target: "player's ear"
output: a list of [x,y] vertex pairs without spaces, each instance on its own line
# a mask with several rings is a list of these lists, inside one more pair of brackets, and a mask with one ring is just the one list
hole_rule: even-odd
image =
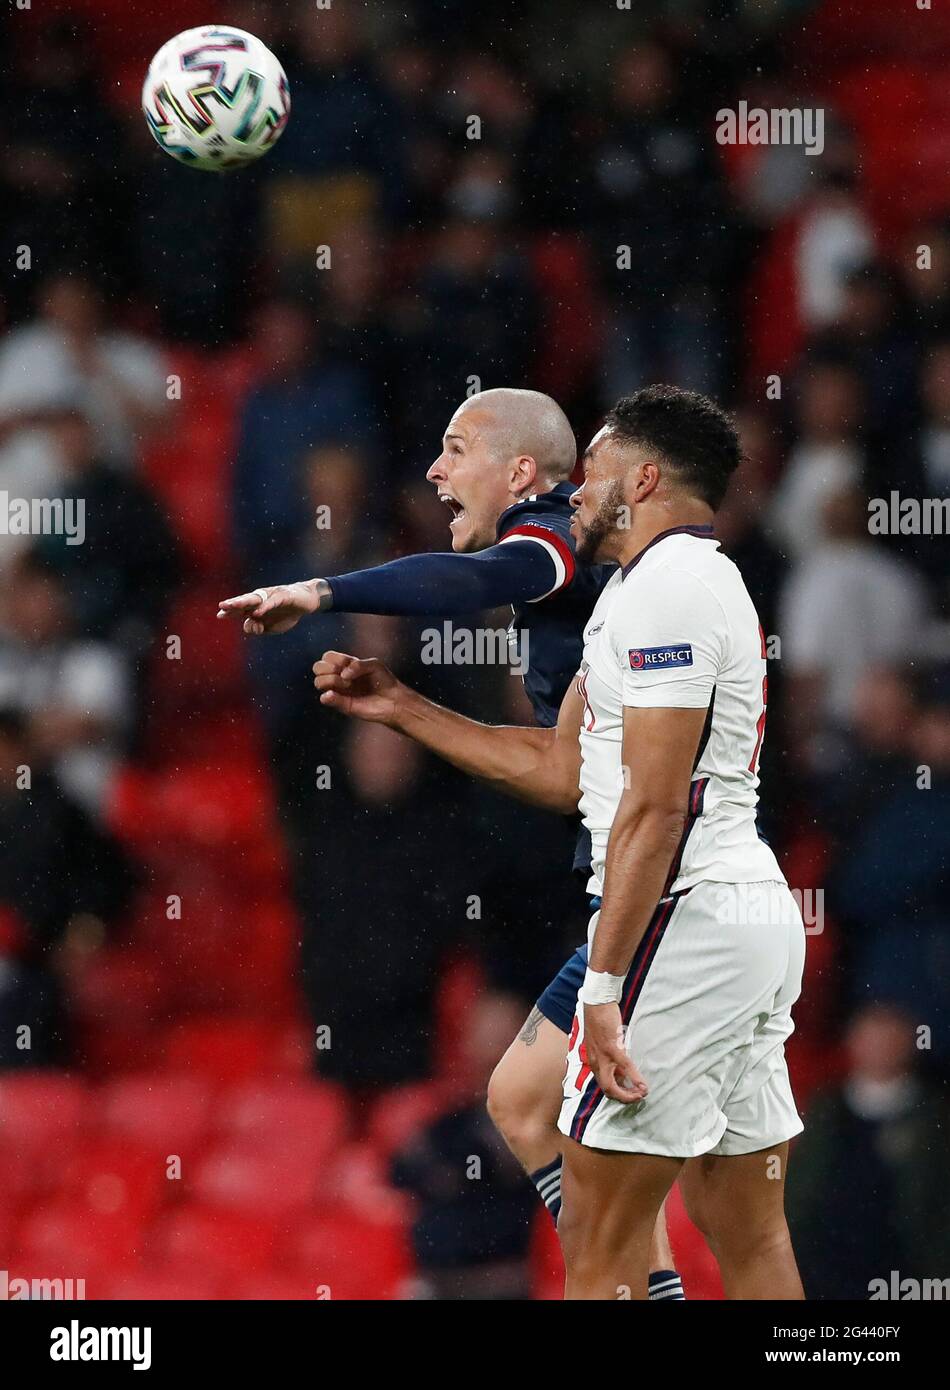
[[634,486],[634,497],[637,502],[642,502],[655,491],[660,479],[660,474],[657,464],[651,460],[645,460],[638,464],[635,471]]
[[538,468],[535,460],[530,456],[518,456],[512,462],[512,467],[510,483],[510,490],[519,495],[527,495],[535,491],[538,474]]

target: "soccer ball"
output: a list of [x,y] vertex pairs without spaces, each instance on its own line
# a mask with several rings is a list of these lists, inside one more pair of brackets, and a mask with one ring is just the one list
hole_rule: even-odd
[[141,103],[150,131],[161,148],[175,159],[198,169],[219,171],[248,164],[263,155],[280,136],[289,118],[290,104],[288,84],[280,63],[264,44],[248,32],[226,25],[188,29],[167,42],[152,59],[144,85]]

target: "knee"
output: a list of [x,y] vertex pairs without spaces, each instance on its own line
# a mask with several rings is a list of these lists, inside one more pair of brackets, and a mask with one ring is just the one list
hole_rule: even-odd
[[686,1213],[690,1221],[708,1242],[712,1245],[714,1221],[711,1216],[708,1203],[700,1196],[688,1188],[684,1182],[680,1189],[681,1195]]
[[494,1125],[513,1149],[526,1147],[550,1132],[551,1119],[541,1099],[525,1089],[511,1067],[502,1059],[493,1072],[488,1085],[486,1098],[488,1114]]
[[698,1212],[693,1204],[686,1204],[687,1214],[703,1235],[717,1259],[737,1264],[774,1255],[789,1245],[790,1239],[783,1213],[772,1213],[756,1219],[738,1219],[735,1210],[723,1210],[714,1203],[705,1204],[700,1201]]

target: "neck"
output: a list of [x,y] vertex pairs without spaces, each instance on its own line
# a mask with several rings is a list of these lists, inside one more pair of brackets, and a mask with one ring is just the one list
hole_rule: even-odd
[[626,530],[618,530],[615,534],[620,543],[615,558],[621,567],[627,565],[648,545],[658,536],[670,530],[686,526],[710,526],[714,521],[714,512],[708,505],[697,500],[688,499],[664,503],[657,509],[642,506],[633,508],[631,527]]
[[551,480],[538,476],[530,486],[520,493],[509,492],[505,508],[525,501],[530,497],[545,494],[556,486],[558,480]]

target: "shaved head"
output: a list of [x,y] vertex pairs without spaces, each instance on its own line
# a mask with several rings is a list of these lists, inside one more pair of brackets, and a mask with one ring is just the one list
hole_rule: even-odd
[[522,456],[533,458],[539,473],[551,486],[569,479],[576,463],[577,452],[575,437],[565,413],[552,397],[536,391],[512,388],[498,388],[484,391],[472,397],[457,409],[455,418],[477,412],[481,428],[496,459],[505,461]]

